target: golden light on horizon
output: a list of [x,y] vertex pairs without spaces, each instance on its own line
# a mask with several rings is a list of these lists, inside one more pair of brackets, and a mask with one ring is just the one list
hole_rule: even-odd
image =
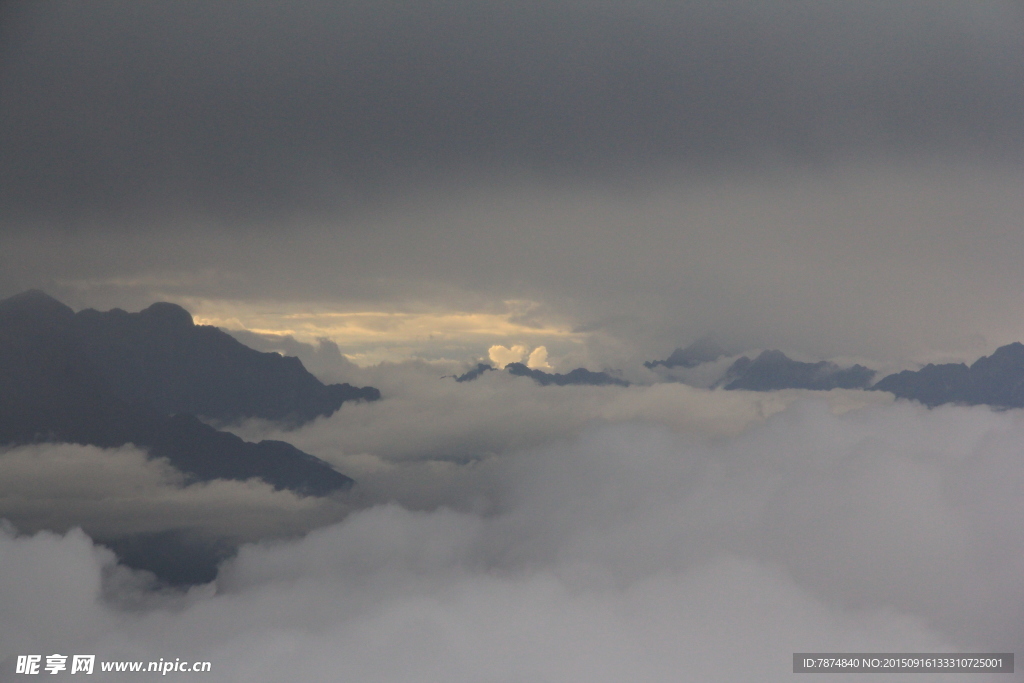
[[[293,304],[265,304],[216,300],[192,300],[186,303],[197,324],[280,337],[290,336],[300,342],[313,343],[325,338],[337,344],[345,355],[361,364],[387,359],[418,356],[417,349],[440,346],[480,348],[482,354],[495,345],[537,347],[582,343],[587,335],[573,330],[567,323],[530,317],[529,311],[537,306],[531,302],[504,302],[504,312],[427,309],[419,311],[371,310],[338,310],[325,305]],[[546,358],[537,360],[547,368]]]

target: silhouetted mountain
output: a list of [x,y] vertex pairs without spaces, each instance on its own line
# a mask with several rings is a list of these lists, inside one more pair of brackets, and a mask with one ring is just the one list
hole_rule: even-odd
[[193,413],[224,419],[260,417],[298,421],[333,412],[354,393],[372,399],[380,396],[376,389],[322,385],[294,359],[255,352],[212,327],[195,326],[187,311],[171,304],[157,304],[140,313],[82,311],[78,314],[40,291],[29,291],[0,302],[0,444],[20,444],[47,441],[114,447],[130,443],[147,448],[153,457],[165,457],[177,468],[199,480],[260,478],[278,488],[288,488],[304,494],[321,495],[351,486],[352,480],[322,461],[283,442],[265,441],[254,444],[200,422]]
[[969,367],[965,364],[929,364],[917,371],[904,371],[885,377],[871,388],[894,393],[897,397],[917,400],[929,406],[937,406],[945,403],[980,404],[1018,408],[1024,407],[1024,344],[1015,342],[999,348],[990,356],[980,358]]
[[666,360],[654,361],[648,361],[643,364],[648,368],[653,368],[659,366],[663,366],[667,368],[679,367],[690,368],[695,367],[703,363],[713,361],[727,354],[716,342],[705,338],[696,341],[685,348],[677,348]]
[[613,385],[628,386],[629,383],[603,372],[595,372],[582,368],[578,368],[564,374],[548,373],[539,370],[531,369],[521,363],[511,363],[504,368],[512,375],[530,377],[543,386],[554,384],[559,386],[572,385]]
[[790,359],[778,350],[763,351],[756,359],[752,360],[745,356],[736,360],[728,370],[722,382],[727,390],[742,389],[756,391],[768,391],[791,388],[818,390],[865,388],[875,374],[874,370],[858,365],[843,369],[831,362],[804,363]]
[[455,377],[456,382],[462,382],[471,381],[475,379],[485,372],[495,370],[491,365],[483,363],[479,363],[476,367],[457,377]]
[[75,316],[70,327],[70,337],[116,395],[132,403],[146,402],[161,413],[187,413],[227,421],[256,417],[299,424],[335,412],[345,400],[377,400],[381,394],[373,387],[356,388],[348,384],[324,385],[305,369],[297,358],[254,351],[215,327],[194,325],[191,316],[185,309],[171,303],[157,303],[138,313],[128,313],[119,309],[103,312],[84,310]]

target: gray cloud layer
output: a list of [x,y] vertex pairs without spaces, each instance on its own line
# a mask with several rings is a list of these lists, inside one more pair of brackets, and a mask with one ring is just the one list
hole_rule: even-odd
[[[1015,256],[1024,250],[1022,174],[1019,169],[873,163],[819,173],[783,172],[735,177],[659,179],[646,189],[615,194],[598,188],[541,188],[536,185],[443,192],[328,225],[280,226],[277,231],[241,239],[230,230],[171,228],[162,233],[0,235],[8,291],[43,285],[75,306],[142,308],[156,299],[278,300],[284,312],[312,300],[340,310],[491,310],[504,299],[540,301],[539,314],[593,333],[586,349],[548,347],[557,362],[568,351],[578,354],[559,369],[637,366],[711,331],[736,348],[780,348],[816,359],[845,355],[866,359],[863,364],[926,359],[934,352],[959,353],[957,360],[972,360],[1002,344],[1024,338],[1018,310],[1024,279]],[[489,343],[513,344],[519,340],[500,337]]]
[[244,482],[221,480],[185,485],[183,475],[163,460],[149,460],[145,453],[131,446],[109,449],[71,444],[41,444],[0,450],[0,519],[11,521],[22,534],[44,529],[61,532],[80,526],[93,536],[106,539],[140,533],[181,530],[207,537],[252,541],[263,538],[301,534],[315,527],[341,519],[349,509],[343,501],[323,498],[302,498],[289,491],[277,491],[258,479]]
[[[817,358],[841,355],[901,362],[949,353],[968,360],[1023,335],[1019,306],[1024,130],[1024,13],[1019,2],[749,2],[726,3],[581,2],[275,3],[4,3],[0,71],[0,293],[41,286],[79,306],[142,308],[156,298],[323,302],[347,310],[416,307],[489,311],[510,298],[536,301],[541,313],[596,333],[566,361],[593,367],[637,365],[710,332],[737,346],[781,347]],[[571,354],[551,346],[553,360]]]

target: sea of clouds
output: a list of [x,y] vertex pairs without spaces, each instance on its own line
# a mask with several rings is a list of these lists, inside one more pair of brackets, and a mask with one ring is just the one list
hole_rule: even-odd
[[[793,652],[1024,652],[1024,412],[947,406],[931,410],[875,392],[722,392],[671,384],[642,387],[543,387],[496,372],[461,385],[418,368],[380,402],[356,405],[283,436],[358,478],[349,516],[297,537],[246,544],[213,583],[183,592],[154,592],[81,531],[17,536],[11,528],[0,534],[0,657],[5,673],[17,654],[94,653],[102,660],[190,659],[212,661],[213,672],[194,676],[205,681],[771,681],[792,680]],[[173,484],[145,469],[132,451],[123,451],[143,489],[164,490]],[[231,490],[230,494],[257,508],[283,493]],[[283,435],[254,422],[236,429],[251,438]],[[972,682],[1024,680],[1019,674],[972,675]],[[277,507],[313,513],[282,497]],[[214,495],[205,489],[188,493],[197,500]]]

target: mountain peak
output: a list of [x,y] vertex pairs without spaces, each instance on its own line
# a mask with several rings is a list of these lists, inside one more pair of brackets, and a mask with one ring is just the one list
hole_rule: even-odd
[[0,314],[27,314],[39,316],[56,317],[67,319],[74,315],[74,311],[66,305],[39,289],[29,289],[0,301]]
[[23,343],[34,344],[38,334],[47,334],[67,328],[74,319],[75,313],[71,308],[38,289],[31,289],[0,301],[0,338],[21,339]]
[[1024,345],[1020,342],[1014,342],[997,348],[988,358],[992,359],[1001,358],[1024,358]]
[[692,368],[704,363],[714,361],[726,354],[725,350],[718,344],[707,336],[692,343],[685,348],[676,348],[665,361],[648,361],[643,364],[650,369],[660,365],[669,368],[680,366],[686,368]]
[[140,311],[139,315],[146,319],[163,323],[177,327],[193,327],[194,323],[192,315],[185,309],[179,305],[168,302],[157,302]]

